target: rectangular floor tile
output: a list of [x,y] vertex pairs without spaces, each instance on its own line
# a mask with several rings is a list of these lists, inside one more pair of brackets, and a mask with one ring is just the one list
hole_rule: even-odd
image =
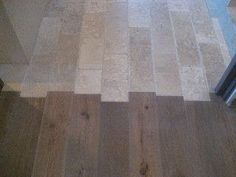
[[182,93],[184,97],[185,100],[191,100],[208,101],[210,100],[209,96],[207,83],[206,78],[205,78],[203,69],[200,67],[182,67],[180,72],[182,89]]
[[150,30],[149,30],[145,28],[130,28],[129,33],[130,31],[130,91],[135,92],[155,92],[153,66],[152,56],[151,49],[151,45]]
[[104,60],[103,64],[102,79],[102,101],[128,101],[129,83],[129,70],[128,59],[127,55],[107,55]]
[[171,53],[175,54],[176,52],[176,48],[174,38],[173,29],[170,18],[168,7],[166,2],[162,2],[156,1],[158,2],[153,3],[151,9],[151,18],[152,22],[151,31],[152,49],[152,53],[155,61],[155,58],[162,54],[167,54]]
[[202,55],[203,63],[205,67],[207,79],[210,91],[213,91],[215,87],[219,81],[225,69],[224,61],[221,52],[219,45],[215,44],[200,44],[200,48]]
[[52,53],[55,52],[56,46],[57,48],[57,43],[59,38],[59,34],[61,29],[61,23],[60,18],[54,17],[44,17],[42,21],[40,27],[39,32],[34,50],[34,55],[47,55]]
[[150,11],[150,6],[151,4],[145,1],[138,1],[136,2],[129,2],[128,5],[128,15],[129,27],[150,27],[151,22]]
[[128,7],[127,3],[121,2],[111,2],[113,3],[108,3],[108,7],[106,15],[105,30],[106,37],[105,40],[105,53],[114,54],[127,54],[128,52]]
[[168,7],[170,11],[187,11],[189,10],[188,8],[188,4],[187,6],[186,0],[167,0],[168,4]]
[[197,44],[196,39],[192,25],[191,18],[190,14],[187,12],[171,12],[171,17],[172,19],[175,32],[175,36],[177,44],[178,57],[181,65],[184,66],[198,66],[200,63],[200,59]]
[[75,93],[82,94],[100,94],[101,92],[102,73],[102,70],[87,70],[79,69],[76,76],[75,87]]

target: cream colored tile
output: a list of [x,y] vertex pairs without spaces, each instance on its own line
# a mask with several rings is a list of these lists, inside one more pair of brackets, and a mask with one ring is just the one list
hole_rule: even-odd
[[[152,23],[151,32],[152,50],[152,54],[154,61],[161,59],[162,62],[162,58],[168,59],[168,58],[164,56],[172,55],[170,56],[176,55],[176,49],[173,32],[173,28],[172,27],[168,9],[167,4],[166,2],[162,2],[160,3],[156,3],[152,6],[151,11]],[[173,59],[173,57],[170,58]]]
[[223,54],[224,62],[225,66],[228,66],[229,62],[230,64],[231,58],[230,54],[228,48],[228,47],[224,38],[224,36],[220,26],[219,22],[217,18],[213,18],[213,23],[217,38],[219,42],[221,50],[222,56]]
[[47,93],[50,89],[51,84],[49,83],[44,83],[28,82],[24,82],[22,85],[21,92],[20,96],[23,97],[46,97],[47,95]]
[[75,2],[73,3],[67,3],[64,12],[63,10],[63,15],[61,21],[62,19],[62,27],[61,32],[66,33],[72,34],[80,32],[82,19],[85,10],[84,9],[84,3],[79,3]]
[[199,44],[202,55],[203,63],[205,67],[207,79],[210,91],[213,91],[215,87],[219,81],[225,69],[225,67],[223,57],[221,53],[219,45],[215,44]]
[[79,68],[82,69],[102,69],[102,62],[104,57],[105,43],[105,29],[104,24],[105,22],[104,15],[99,13],[94,13],[92,14],[86,14],[83,19],[83,24],[80,39],[79,61]]
[[3,91],[8,91],[21,92],[22,82],[4,82],[5,85],[4,86],[2,90]]
[[[203,40],[203,39],[207,42],[211,41],[209,42],[217,43],[217,40],[213,25],[209,15],[205,0],[197,0],[191,1],[193,0],[187,0],[188,2],[191,13],[192,20],[194,28],[195,28],[196,34],[198,40]],[[203,42],[205,41],[201,41],[199,42]]]
[[102,73],[102,70],[86,70],[80,69],[76,77],[75,88],[75,93],[80,94],[100,94],[101,92]]
[[190,100],[209,101],[210,99],[208,91],[207,83],[205,78],[203,69],[200,67],[182,67],[181,70],[180,74],[181,78],[182,92],[183,95],[185,100]]
[[153,59],[155,63],[154,62],[155,66],[155,71],[158,72],[175,72],[177,73],[179,69],[178,70],[178,65],[177,58],[175,53],[169,54],[159,54],[155,56],[152,57],[154,57]]
[[109,101],[124,102],[128,101],[129,83],[129,70],[128,59],[127,55],[107,55],[104,60],[103,64],[102,83],[102,101]]
[[190,14],[186,12],[171,12],[171,17],[172,19],[175,32],[175,36],[177,45],[177,49],[179,61],[182,66],[199,66],[200,64],[200,58],[199,56],[197,44],[194,32],[192,25],[191,18]]
[[151,47],[150,30],[148,30],[144,28],[130,28],[130,91],[137,92],[155,92],[154,78],[153,71],[153,64],[152,60]]
[[127,54],[128,52],[128,10],[127,3],[124,3],[117,2],[113,3],[108,3],[107,13],[106,15],[105,32],[106,36],[105,41],[105,52],[108,54]]
[[85,1],[85,12],[88,13],[97,13],[106,12],[107,3],[106,0],[99,1],[93,0],[89,0]]
[[135,2],[129,2],[128,5],[128,15],[129,27],[150,27],[151,22],[150,9],[150,4],[145,1],[139,1]]
[[170,11],[189,11],[188,6],[185,0],[167,0],[168,4],[168,7]]
[[28,65],[11,64],[0,64],[0,78],[6,83],[8,83],[13,82],[13,83],[17,82],[21,83],[23,81]]
[[181,82],[180,80],[179,71],[175,72],[169,71],[171,72],[156,72],[156,94],[162,96],[182,96]]
[[49,17],[45,17],[42,21],[40,26],[39,33],[36,44],[34,50],[34,55],[48,55],[54,52],[56,52],[55,51],[59,37],[59,35],[61,28],[61,22],[59,18]]

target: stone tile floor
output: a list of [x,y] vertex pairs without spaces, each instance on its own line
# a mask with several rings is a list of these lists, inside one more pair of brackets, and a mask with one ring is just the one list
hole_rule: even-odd
[[7,84],[6,90],[13,89],[21,92],[21,97],[45,97],[48,91],[72,91],[83,94],[102,94],[102,101],[128,101],[128,92],[154,92],[158,95],[167,96],[179,96],[183,95],[185,100],[194,100],[209,101],[209,96],[230,60],[229,52],[217,19],[210,18],[205,0],[50,0],[40,27],[37,41],[31,61],[28,65],[0,65],[0,76]]

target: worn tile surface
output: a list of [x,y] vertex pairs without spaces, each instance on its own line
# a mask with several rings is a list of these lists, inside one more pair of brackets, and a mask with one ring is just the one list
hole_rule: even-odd
[[46,5],[44,17],[41,23],[33,55],[28,65],[0,65],[0,76],[6,83],[5,90],[14,90],[21,91],[21,96],[28,97],[45,97],[48,91],[71,91],[80,94],[102,94],[102,101],[128,101],[128,92],[154,92],[158,95],[165,96],[179,96],[183,95],[186,100],[209,100],[209,94],[214,88],[230,60],[229,51],[221,28],[219,24],[220,19],[210,17],[205,0],[80,0],[52,0]]

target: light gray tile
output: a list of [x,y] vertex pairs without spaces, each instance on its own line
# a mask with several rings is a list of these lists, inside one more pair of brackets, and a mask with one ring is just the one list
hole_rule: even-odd
[[187,12],[171,12],[171,17],[172,19],[175,32],[175,35],[177,46],[178,57],[181,65],[184,66],[199,66],[200,64],[200,59],[196,40],[194,32],[192,25],[191,18],[190,14]]
[[28,65],[12,64],[0,64],[0,77],[5,83],[12,82],[17,82],[21,83],[23,81]]
[[107,55],[104,60],[103,64],[102,83],[102,101],[113,101],[124,102],[128,101],[129,83],[129,70],[128,59],[127,55]]
[[205,67],[207,79],[210,90],[212,92],[219,81],[225,69],[225,67],[223,57],[221,53],[220,48],[217,44],[200,44],[200,48],[202,55],[203,63]]
[[156,84],[156,94],[162,96],[182,96],[181,82],[180,80],[179,71],[174,72],[172,71],[168,72],[156,72],[156,78],[155,76]]
[[76,76],[75,89],[75,93],[80,94],[100,94],[101,92],[102,73],[102,70],[87,70],[79,69]]
[[168,4],[168,7],[170,11],[186,11],[190,10],[188,8],[188,6],[185,0],[167,0]]
[[203,42],[203,41],[216,43],[217,41],[217,40],[213,25],[209,15],[208,8],[207,8],[205,0],[185,0],[189,2],[188,3],[190,10],[194,28],[195,28],[197,39],[201,41],[198,42]]
[[150,11],[150,4],[145,1],[130,2],[129,0],[128,7],[128,13],[129,27],[150,27],[151,22]]
[[184,97],[185,100],[190,100],[204,101],[208,101],[210,100],[208,90],[207,83],[205,78],[203,69],[200,67],[182,67],[180,72],[182,89],[182,93]]
[[106,12],[107,3],[106,0],[99,1],[93,0],[86,0],[85,3],[85,13],[95,13]]
[[120,3],[114,2],[116,3],[108,3],[108,7],[106,16],[105,31],[106,36],[105,41],[105,45],[106,47],[105,52],[108,54],[127,54],[128,52],[128,10],[127,3]]
[[153,71],[153,64],[151,51],[151,47],[150,30],[148,30],[144,28],[130,28],[130,91],[137,92],[155,92],[154,78]]
[[83,24],[80,39],[79,61],[79,68],[82,69],[102,69],[102,62],[104,57],[105,43],[105,31],[104,22],[105,24],[104,15],[102,14],[97,13],[94,13],[90,14],[86,14],[83,19]]
[[48,55],[54,52],[55,52],[57,46],[58,38],[59,40],[59,35],[61,28],[61,22],[59,18],[49,17],[44,17],[42,21],[40,26],[39,33],[35,47],[34,51],[34,55]]
[[154,62],[155,67],[155,71],[158,72],[176,72],[176,74],[179,69],[178,70],[178,65],[177,58],[175,53],[169,54],[159,54],[157,55],[153,58],[155,63]]

